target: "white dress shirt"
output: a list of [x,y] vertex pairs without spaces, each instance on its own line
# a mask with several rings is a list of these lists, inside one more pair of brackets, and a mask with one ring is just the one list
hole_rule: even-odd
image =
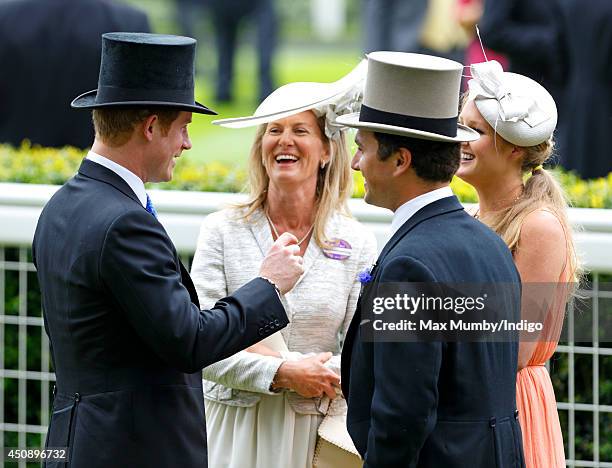
[[401,226],[417,212],[422,208],[440,199],[452,196],[454,195],[449,186],[446,186],[441,188],[425,193],[406,202],[397,209],[394,214],[391,225],[391,236],[393,236]]
[[130,187],[136,195],[143,206],[146,207],[147,203],[147,196],[143,181],[135,174],[126,168],[105,157],[98,154],[92,151],[89,151],[86,157],[86,159],[101,165],[112,171],[122,178]]

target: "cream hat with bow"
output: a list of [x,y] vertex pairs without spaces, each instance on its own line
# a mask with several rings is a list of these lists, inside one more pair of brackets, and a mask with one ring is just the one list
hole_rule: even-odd
[[522,75],[505,72],[497,61],[490,61],[470,65],[472,78],[469,82],[469,99],[473,100],[481,115],[502,138],[515,145],[525,147],[537,145],[549,139],[554,132],[557,122],[557,109],[553,98],[545,88],[535,81]]
[[280,87],[270,94],[257,108],[252,116],[213,120],[213,124],[231,128],[241,128],[259,125],[288,117],[307,110],[312,110],[317,117],[326,115],[326,125],[325,132],[328,138],[334,137],[345,127],[335,123],[337,117],[346,113],[351,113],[358,109],[361,101],[367,68],[367,60],[363,59],[354,69],[341,79],[331,83],[307,82],[298,82],[290,83]]

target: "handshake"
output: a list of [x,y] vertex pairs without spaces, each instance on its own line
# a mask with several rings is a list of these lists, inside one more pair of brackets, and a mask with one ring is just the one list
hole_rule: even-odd
[[303,258],[299,255],[300,251],[297,238],[292,234],[285,232],[276,240],[266,255],[263,261],[260,269],[259,276],[267,279],[274,283],[282,295],[292,289],[304,271],[303,264]]

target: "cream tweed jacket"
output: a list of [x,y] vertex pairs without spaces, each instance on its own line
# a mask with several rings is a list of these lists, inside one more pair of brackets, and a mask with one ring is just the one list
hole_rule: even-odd
[[[262,393],[270,394],[269,388],[278,368],[285,359],[298,359],[313,353],[332,352],[333,356],[326,364],[340,375],[340,361],[341,341],[347,330],[356,307],[360,286],[357,276],[359,272],[372,265],[377,254],[375,237],[355,220],[340,214],[335,214],[331,218],[326,231],[328,238],[344,239],[352,248],[350,258],[343,260],[329,259],[315,242],[310,241],[304,256],[305,271],[296,286],[283,297],[290,323],[281,333],[290,352],[278,358],[243,351],[203,369],[205,399],[236,406],[253,406],[258,402]],[[192,267],[191,274],[202,308],[208,308],[258,275],[261,262],[274,241],[267,220],[261,209],[247,220],[240,219],[238,209],[227,209],[209,215],[202,224]],[[293,409],[301,414],[320,414],[320,399],[307,399],[291,391],[288,396]]]

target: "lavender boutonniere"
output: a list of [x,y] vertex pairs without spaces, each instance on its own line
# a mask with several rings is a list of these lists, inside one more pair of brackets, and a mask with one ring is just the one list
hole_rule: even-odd
[[358,278],[361,284],[364,285],[372,280],[372,271],[375,265],[371,265],[371,266],[365,268],[365,269],[358,273]]

